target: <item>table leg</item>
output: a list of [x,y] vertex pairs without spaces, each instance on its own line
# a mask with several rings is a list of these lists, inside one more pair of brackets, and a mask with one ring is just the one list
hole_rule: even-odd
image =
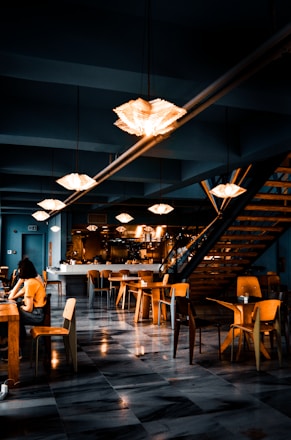
[[9,320],[8,323],[8,379],[13,380],[9,382],[8,385],[11,386],[15,385],[19,380],[19,320]]
[[139,320],[140,309],[141,305],[142,289],[138,289],[138,291],[136,301],[136,306],[135,311],[134,322],[136,322],[136,324]]
[[126,292],[125,291],[126,287],[126,283],[122,282],[120,282],[120,285],[118,294],[116,300],[116,306],[118,305],[120,301],[124,294],[125,296]]
[[[156,288],[152,289],[152,316],[153,324],[158,324],[158,311],[160,295],[160,288]],[[167,316],[165,315],[164,315],[164,311],[162,316]]]

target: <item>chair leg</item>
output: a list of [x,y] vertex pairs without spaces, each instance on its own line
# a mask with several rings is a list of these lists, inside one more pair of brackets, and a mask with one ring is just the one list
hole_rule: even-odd
[[175,324],[175,305],[173,304],[170,305],[171,321],[171,326],[172,330],[174,330]]
[[175,324],[174,335],[174,343],[173,358],[176,358],[177,347],[178,343],[180,328],[180,322],[178,321],[177,320]]
[[220,362],[221,360],[221,339],[220,324],[216,324],[218,332],[218,355]]
[[160,326],[161,311],[161,304],[159,301],[158,306],[158,326]]
[[260,348],[261,344],[260,323],[259,318],[260,314],[258,308],[256,319],[254,324],[253,335],[254,346],[256,363],[256,367],[257,371],[260,371],[260,356],[261,352]]
[[190,305],[188,305],[189,325],[189,364],[191,365],[193,364],[194,348],[195,343],[196,329],[195,320],[190,310]]
[[277,318],[275,325],[275,332],[276,336],[277,350],[279,362],[280,368],[282,365],[282,350],[281,333],[281,328],[280,323]]
[[234,327],[232,327],[232,336],[231,351],[231,362],[233,362],[234,356]]
[[35,346],[35,378],[38,374],[38,368],[39,352],[39,337],[37,337],[35,343],[36,343]]

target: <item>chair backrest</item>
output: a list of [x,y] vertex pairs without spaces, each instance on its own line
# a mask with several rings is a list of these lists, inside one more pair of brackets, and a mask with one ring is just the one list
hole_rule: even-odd
[[146,282],[152,282],[153,280],[153,271],[149,270],[141,270],[139,271],[138,272],[138,277],[142,278],[140,279]]
[[89,270],[87,273],[87,277],[88,281],[91,280],[95,286],[96,284],[97,286],[98,282],[100,276],[100,272],[97,270]]
[[268,287],[268,296],[269,298],[274,297],[272,298],[277,298],[280,291],[280,276],[275,274],[271,274],[273,275],[268,275],[267,279]]
[[119,271],[120,274],[129,276],[130,274],[130,270],[123,269]]
[[8,274],[9,268],[8,266],[0,266],[0,272],[1,278],[6,278],[6,279],[8,278]]
[[46,270],[43,270],[42,273],[42,277],[44,282],[44,286],[46,286],[48,278],[47,279],[47,274]]
[[43,321],[41,325],[47,326],[51,326],[51,294],[49,293],[47,294],[46,295],[46,303],[44,307],[44,317]]
[[122,277],[122,276],[121,272],[111,272],[110,277]]
[[253,314],[253,319],[255,319],[258,308],[260,311],[260,321],[265,322],[270,322],[275,320],[277,316],[281,303],[281,301],[277,299],[267,299],[269,300],[264,300],[256,303],[254,307]]
[[112,272],[112,270],[107,270],[105,269],[101,271],[100,274],[101,283],[101,287],[107,287],[109,286],[109,282],[108,279]]
[[15,285],[17,281],[18,270],[16,269],[14,269],[11,275],[10,282],[10,289],[12,289]]
[[173,299],[176,297],[188,297],[189,295],[189,287],[190,289],[189,283],[176,283],[171,286],[170,293],[171,298]]
[[238,276],[237,279],[237,296],[241,296],[241,295],[245,296],[247,292],[251,297],[262,297],[262,294],[258,278],[255,276]]
[[68,298],[65,305],[63,312],[63,317],[64,321],[63,323],[63,327],[70,330],[72,320],[74,315],[76,303],[76,298]]
[[112,271],[113,270],[103,270],[100,272],[100,276],[104,278],[107,278],[111,275]]

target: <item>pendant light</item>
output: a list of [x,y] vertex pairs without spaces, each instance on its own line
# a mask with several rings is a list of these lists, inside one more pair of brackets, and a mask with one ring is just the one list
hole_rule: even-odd
[[87,230],[92,231],[90,232],[95,232],[98,228],[98,226],[91,224],[87,226]]
[[[51,198],[47,198],[36,204],[38,205],[45,210],[50,211],[57,211],[62,209],[66,207],[65,203],[57,199]],[[52,160],[51,179],[51,194],[53,193],[52,188],[54,169],[54,150],[52,149]]]
[[[177,106],[163,99],[159,98],[147,101],[142,98],[138,98],[138,99],[127,102],[112,110],[120,117],[114,124],[119,128],[129,133],[138,136],[155,136],[167,133],[174,128],[174,122],[187,113],[186,109]],[[150,67],[151,55],[150,51],[151,47],[150,35],[151,25],[150,27],[151,15],[151,0],[146,0],[147,11],[146,14],[147,21],[146,25],[147,33],[147,57],[148,95],[148,99],[150,99]]]
[[43,221],[47,220],[50,216],[47,212],[39,210],[39,211],[34,212],[32,215],[37,221]]
[[61,201],[57,199],[44,199],[44,200],[36,204],[38,205],[44,209],[46,210],[57,211],[62,209],[66,207],[66,204]]
[[130,214],[124,212],[122,213],[121,213],[115,217],[118,220],[122,223],[128,223],[134,219]]
[[87,175],[78,173],[79,145],[80,118],[79,90],[79,85],[77,91],[77,133],[76,156],[76,173],[71,173],[62,177],[57,180],[57,183],[69,190],[81,191],[89,189],[95,185],[96,181]]
[[[243,188],[233,182],[224,182],[220,184],[219,184],[212,189],[211,188],[210,193],[217,197],[225,199],[228,198],[233,198],[237,197],[247,191]],[[228,177],[229,173],[229,141],[228,118],[228,108],[226,108],[225,113],[225,125],[226,133],[227,155],[227,172],[226,174]]]
[[148,210],[155,214],[159,215],[168,214],[174,210],[174,209],[171,205],[163,203],[162,203],[161,199],[162,193],[161,187],[162,177],[162,159],[160,159],[160,203],[156,204],[153,205],[148,208]]
[[60,231],[60,227],[56,225],[55,225],[51,227],[50,230],[55,233],[59,231]]

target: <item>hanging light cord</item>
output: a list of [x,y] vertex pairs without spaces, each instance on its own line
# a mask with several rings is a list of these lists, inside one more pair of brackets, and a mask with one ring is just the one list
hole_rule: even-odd
[[147,85],[148,99],[150,100],[151,80],[150,76],[151,64],[151,0],[147,0],[147,8],[146,12],[147,22],[147,74]]
[[78,174],[79,168],[78,158],[79,154],[79,143],[80,125],[80,118],[79,93],[79,85],[77,88],[77,136],[76,153],[76,171]]

